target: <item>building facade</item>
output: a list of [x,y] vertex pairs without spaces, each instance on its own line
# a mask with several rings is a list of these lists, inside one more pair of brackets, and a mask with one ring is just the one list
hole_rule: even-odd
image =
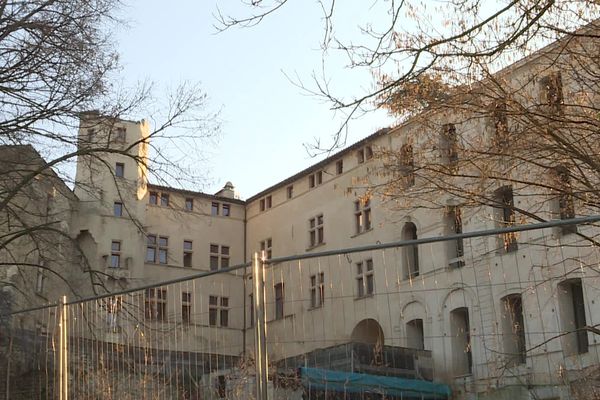
[[[577,132],[558,126],[569,115],[578,115],[595,97],[593,91],[582,103],[581,68],[572,67],[590,43],[568,43],[575,51],[564,53],[564,42],[558,42],[483,81],[467,102],[426,110],[391,129],[384,129],[244,201],[236,198],[231,182],[213,195],[148,183],[149,125],[144,121],[109,120],[91,112],[81,115],[79,148],[103,144],[108,148],[126,149],[126,153],[106,151],[101,158],[84,152],[78,157],[76,179],[68,229],[83,254],[81,263],[93,270],[93,283],[111,292],[247,264],[258,251],[268,259],[493,229],[516,225],[596,214],[590,200],[566,182],[577,173],[564,173],[564,157],[542,136],[528,143],[524,131],[566,131],[566,137],[576,137]],[[600,323],[597,230],[592,226],[565,227],[407,245],[387,250],[332,254],[311,259],[268,263],[265,273],[268,350],[272,362],[282,369],[298,367],[298,357],[359,342],[377,349],[409,349],[419,378],[450,385],[454,398],[574,398],[578,389],[597,378],[588,375],[600,363],[595,326]],[[235,357],[254,350],[253,288],[248,269],[219,273],[179,290],[147,289],[138,304],[147,319],[157,326],[168,319],[203,328],[198,335],[189,331],[179,344],[186,351],[219,352]],[[384,370],[388,364],[371,360],[371,370]],[[112,330],[106,340],[117,340],[122,331]],[[543,142],[549,146],[533,150],[526,145]],[[582,165],[576,160],[567,171]]]

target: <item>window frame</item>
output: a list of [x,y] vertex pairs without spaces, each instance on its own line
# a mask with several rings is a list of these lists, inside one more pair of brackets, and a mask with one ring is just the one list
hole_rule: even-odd
[[118,201],[120,202],[115,201],[113,204],[113,216],[118,217],[122,217],[123,215],[123,202]]
[[121,268],[121,260],[122,244],[121,240],[111,240],[111,254],[110,259],[109,268],[117,269]]
[[324,287],[325,289],[324,280],[324,272],[318,272],[318,273],[310,275],[309,281],[310,303],[310,309],[320,308],[324,306]]
[[229,303],[229,297],[214,295],[209,295],[209,310],[208,315],[209,321],[207,325],[215,327],[229,327],[229,312],[230,308]]
[[325,244],[324,233],[324,215],[321,213],[312,218],[309,219],[309,248],[313,248]]
[[184,203],[184,209],[187,211],[193,211],[194,205],[194,199],[192,198],[185,198]]
[[279,282],[274,285],[274,320],[280,320],[285,318],[284,306],[285,297],[284,290],[284,282]]
[[115,177],[120,178],[124,178],[125,170],[125,164],[120,162],[116,162],[115,165]]
[[[193,241],[191,240],[184,239],[183,242],[183,259],[182,266],[188,268],[192,268],[193,266]],[[185,246],[189,243],[189,247]]]
[[355,263],[356,269],[356,277],[355,275],[357,292],[356,299],[374,296],[375,291],[374,272],[374,264],[372,258],[366,258],[366,259],[359,261]]
[[354,212],[355,220],[355,233],[356,235],[370,231],[372,228],[372,221],[371,204],[370,199],[363,200],[359,199],[354,202],[354,206],[355,210]]
[[144,298],[145,304],[145,319],[151,321],[159,322],[163,322],[168,319],[167,308],[167,297],[168,293],[166,288],[159,287],[157,288],[150,288],[146,289]]

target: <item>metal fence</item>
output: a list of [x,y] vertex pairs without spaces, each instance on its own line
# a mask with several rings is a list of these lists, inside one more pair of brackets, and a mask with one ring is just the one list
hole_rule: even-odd
[[62,299],[58,304],[13,312],[2,317],[6,323],[0,338],[2,348],[0,369],[6,381],[1,391],[5,399],[89,399],[334,398],[398,398],[444,399],[460,393],[485,393],[492,389],[521,387],[524,392],[575,393],[593,380],[586,374],[600,362],[596,333],[600,318],[600,255],[596,242],[598,216],[564,221],[557,221],[439,237],[425,238],[269,259],[255,255],[252,263],[157,284],[79,300]]

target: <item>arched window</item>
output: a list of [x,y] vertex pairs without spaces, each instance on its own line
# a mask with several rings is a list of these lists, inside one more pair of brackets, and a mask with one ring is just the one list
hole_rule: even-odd
[[[408,279],[413,278],[419,275],[419,266],[418,245],[414,244],[404,246],[403,250],[404,272],[404,279]],[[417,228],[415,224],[411,222],[404,223],[402,234],[402,240],[415,240],[418,238],[417,233]]]

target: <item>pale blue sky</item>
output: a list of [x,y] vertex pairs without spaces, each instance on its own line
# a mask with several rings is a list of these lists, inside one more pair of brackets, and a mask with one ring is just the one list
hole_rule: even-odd
[[[249,29],[233,29],[217,35],[214,30],[216,5],[205,1],[177,1],[169,4],[156,0],[146,0],[123,8],[123,15],[130,27],[119,30],[115,38],[121,54],[122,76],[126,84],[148,79],[157,83],[158,92],[183,80],[199,81],[209,96],[212,107],[222,109],[223,135],[216,145],[206,149],[207,162],[199,167],[207,170],[208,184],[201,190],[212,193],[221,188],[226,181],[232,181],[242,198],[247,198],[319,160],[308,156],[302,145],[317,136],[326,142],[340,125],[340,116],[329,110],[329,105],[314,97],[308,96],[286,79],[284,72],[309,81],[313,70],[319,70],[321,63],[319,44],[322,38],[321,11],[313,1],[293,1],[273,18],[267,19],[257,26]],[[367,71],[349,71],[343,68],[346,59],[333,53],[329,59],[328,74],[337,93],[358,95],[373,86],[373,79]],[[383,111],[363,117],[349,126],[348,145],[379,129],[393,122]],[[358,6],[362,1],[352,0],[337,15],[341,22],[336,26],[337,32],[351,38],[357,35],[355,15],[376,14],[378,10]],[[238,0],[226,0],[233,12],[240,12]]]

